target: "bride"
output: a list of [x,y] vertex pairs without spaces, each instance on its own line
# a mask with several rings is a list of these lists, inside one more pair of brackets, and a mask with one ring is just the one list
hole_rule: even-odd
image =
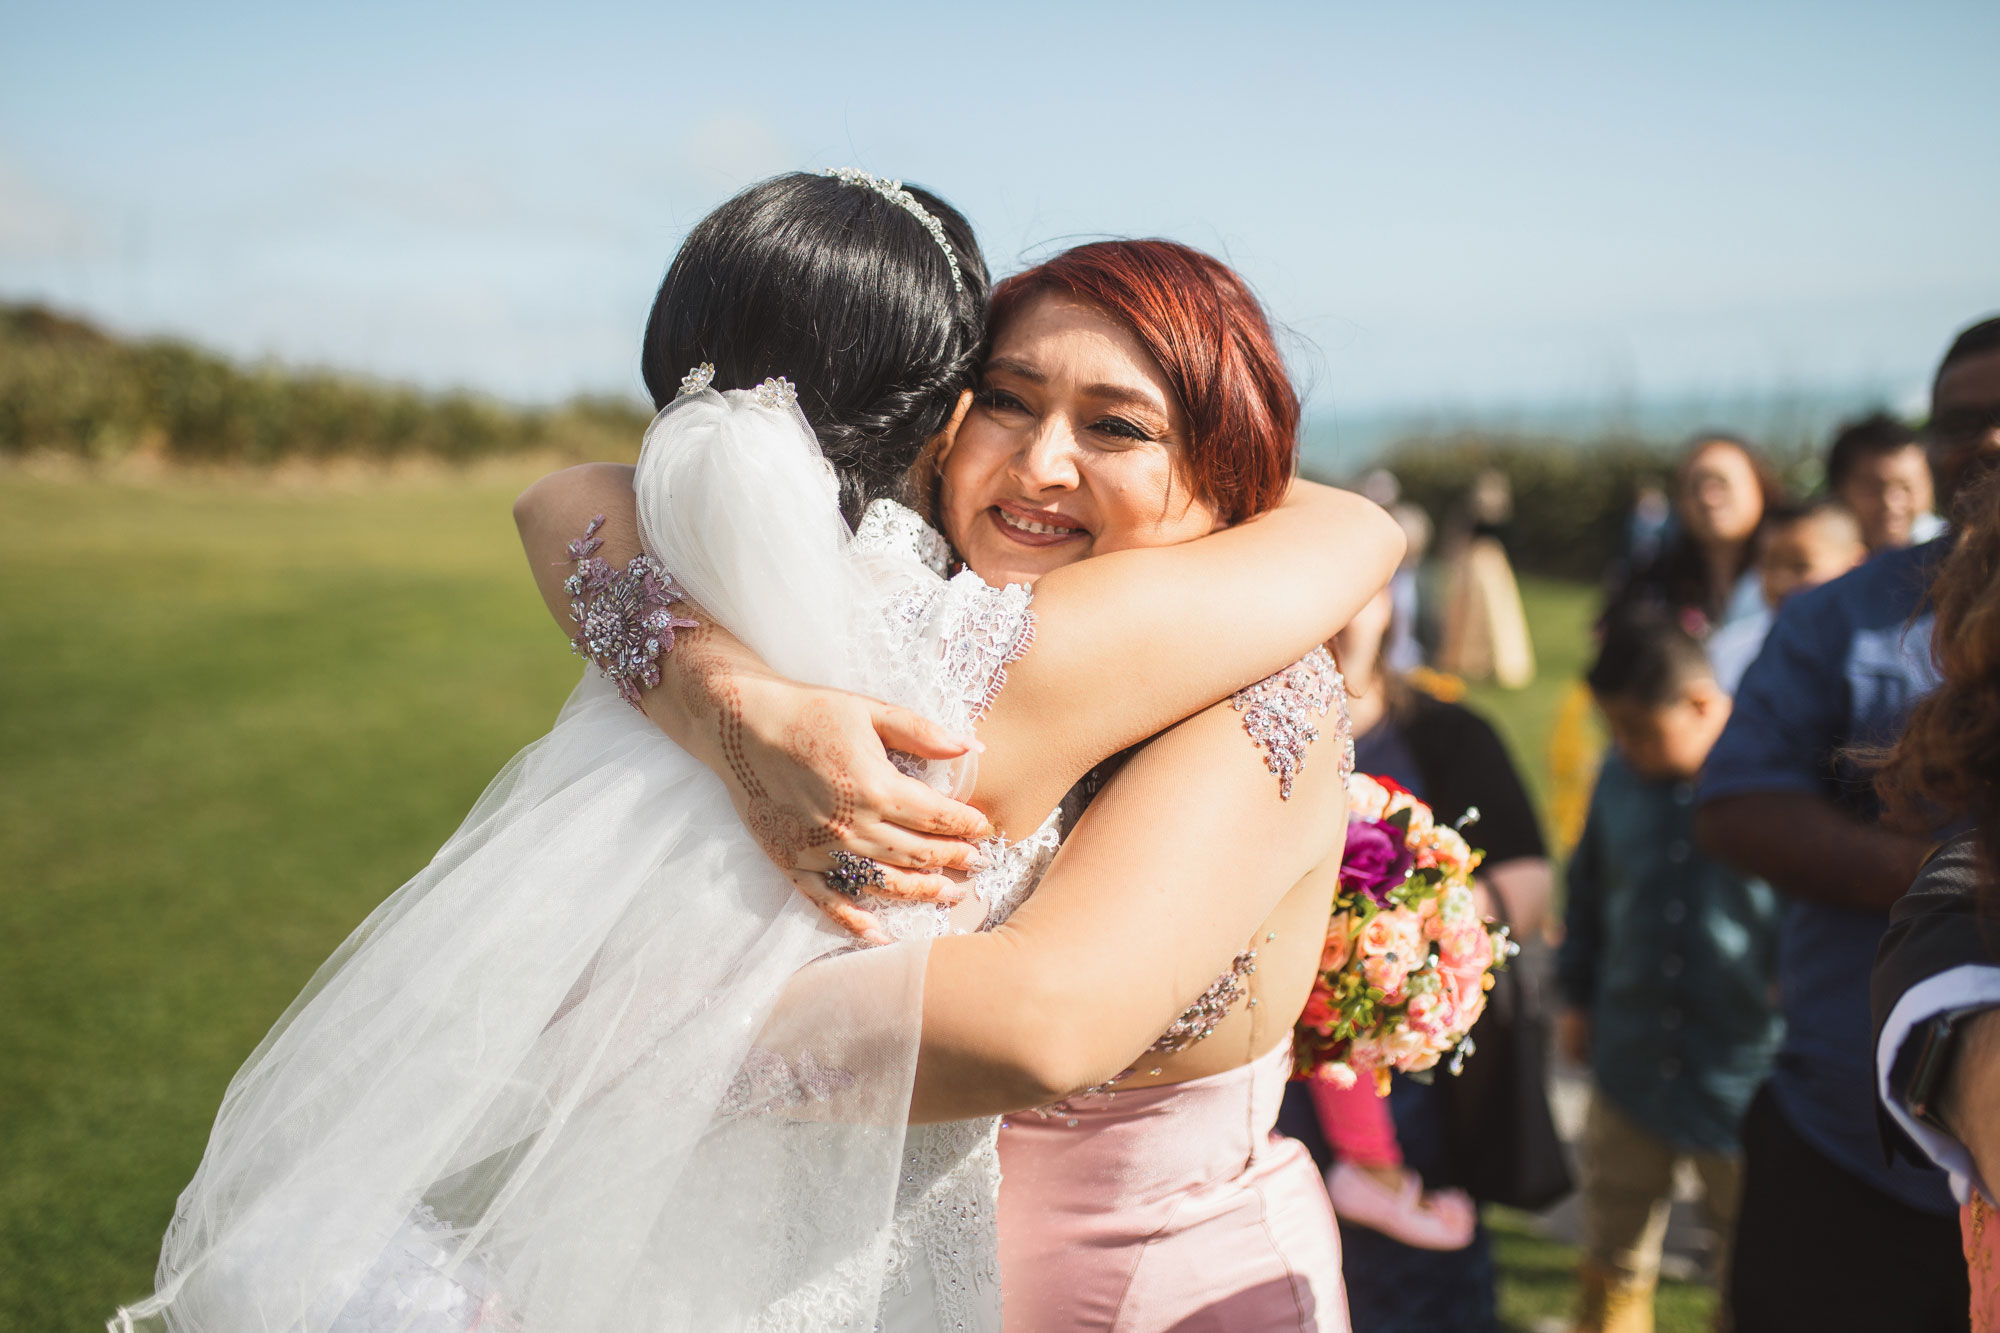
[[[950,1098],[979,1093],[977,1076],[929,1091],[910,1065],[951,987],[923,989],[935,908],[884,909],[897,946],[847,953],[757,850],[819,837],[745,767],[736,779],[761,843],[731,817],[726,788],[629,711],[611,685],[586,679],[552,733],[510,765],[430,868],[391,898],[330,961],[231,1085],[201,1170],[176,1209],[155,1297],[120,1316],[180,1329],[868,1327],[880,1311],[922,1326],[916,1298],[881,1298],[885,1275],[945,1300],[950,1262],[892,1226],[908,1116],[970,1115]],[[874,690],[963,731],[994,691],[1033,623],[1026,596],[926,570],[920,528],[886,519],[849,547],[835,488],[852,504],[897,474],[881,460],[945,424],[979,343],[985,272],[961,220],[938,201],[865,180],[791,177],[750,190],[696,228],[663,289],[655,330],[682,318],[717,365],[722,394],[695,376],[650,428],[638,478],[653,549],[712,618],[775,668],[824,686]],[[1134,713],[1078,738],[1090,763],[1300,651],[1365,600],[1396,554],[1370,515],[1330,496],[1301,492],[1270,518],[1216,535],[1206,556],[1159,569],[1196,596],[1234,599],[1245,621],[1232,650],[1256,663],[1181,669],[1169,685],[1136,687],[1101,711]],[[600,648],[638,623],[665,649],[688,619],[653,568],[579,569],[578,592]],[[642,635],[614,665],[635,697],[662,664],[714,684],[719,754],[751,759],[714,628],[656,659]],[[1282,597],[1251,573],[1287,546],[1357,569],[1351,590]],[[1108,584],[1090,591],[1108,610],[1095,644],[1126,633],[1139,652],[1172,642],[1184,612],[1157,597],[1122,608]],[[808,417],[798,415],[788,383],[743,373],[760,343],[797,367]],[[1043,856],[1046,837],[1010,847],[975,882],[991,891]],[[1000,1083],[1038,1065],[1002,1054],[965,1062]],[[1156,989],[1176,991],[1161,1024],[1202,986],[1185,974]],[[807,418],[828,441],[838,483],[825,472]],[[830,734],[810,727],[793,737],[802,755]],[[939,786],[953,777],[937,762],[917,769]]]
[[[1113,779],[1040,888],[1016,872],[984,919],[992,934],[941,940],[931,948],[915,1095],[916,1117],[1014,1109],[1116,1078],[1115,1092],[1072,1099],[1056,1114],[1016,1116],[999,1141],[1007,1324],[1024,1329],[1177,1327],[1200,1309],[1221,1328],[1339,1327],[1344,1321],[1334,1246],[1320,1183],[1297,1152],[1264,1144],[1286,1072],[1287,1036],[1319,957],[1340,825],[1308,807],[1339,793],[1338,767],[1293,776],[1282,742],[1266,756],[1297,783],[1290,809],[1242,736],[1244,718],[1226,704],[1154,741]],[[1070,603],[1071,579],[1121,562],[1066,569],[1084,556],[1177,540],[1148,520],[1201,513],[1195,532],[1257,509],[1253,477],[1289,474],[1291,436],[1282,377],[1228,385],[1204,339],[1269,340],[1262,317],[1226,269],[1180,246],[1138,241],[1080,247],[1000,287],[978,399],[926,466],[947,531],[978,574],[1035,585],[1040,632],[986,712],[977,799],[1003,828],[1021,829],[1085,766],[1072,749],[1091,726],[1119,724],[1106,690],[1143,691],[1149,660],[1112,655],[1103,668],[1068,647],[1094,627],[1062,620],[1072,605],[1102,620],[1117,600]],[[735,729],[734,756],[716,768],[740,789],[740,809],[781,790],[874,788],[879,807],[925,808],[880,757],[866,764],[870,704],[808,688],[793,701],[759,664],[714,643],[666,667],[668,684],[646,702],[647,714],[699,752],[725,724]],[[559,620],[569,613],[552,577],[562,537],[601,510],[630,528],[626,470],[597,465],[543,481],[517,507],[529,553]],[[1324,679],[1297,668],[1245,700],[1251,719],[1308,722],[1302,695]],[[847,850],[894,856],[895,826],[850,802],[835,831]],[[1140,1068],[1125,1068],[1185,1004],[1188,978],[1214,984]],[[805,719],[827,742],[802,755],[742,736],[797,736]],[[973,1026],[954,1031],[953,1003],[987,996]],[[1181,668],[1211,645],[1182,638],[1171,647]],[[917,867],[943,854],[919,839],[903,854]],[[1205,324],[1186,316],[1204,297],[1225,315]],[[835,757],[830,732],[860,739],[853,752]],[[1216,417],[1231,408],[1250,420],[1225,434]],[[947,1232],[952,1249],[974,1251],[978,1236]],[[947,828],[952,812],[932,807],[926,829]],[[788,855],[808,821],[793,808]],[[854,906],[820,890],[858,930]],[[945,1305],[937,1326],[952,1327],[962,1311]],[[1190,441],[1229,441],[1202,456]],[[828,865],[811,852],[787,864]]]

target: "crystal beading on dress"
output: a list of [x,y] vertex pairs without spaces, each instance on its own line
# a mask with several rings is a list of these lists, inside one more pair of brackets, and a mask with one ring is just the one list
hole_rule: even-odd
[[581,537],[568,543],[568,555],[576,567],[563,584],[571,599],[570,615],[577,628],[571,639],[572,651],[594,662],[630,706],[640,709],[642,690],[656,686],[660,681],[659,659],[674,648],[676,630],[699,627],[697,621],[673,615],[669,608],[685,600],[685,595],[658,563],[645,553],[635,555],[623,571],[615,571],[594,553],[604,544],[598,534],[606,518],[598,514]]
[[[1267,769],[1279,778],[1281,798],[1288,800],[1308,749],[1320,734],[1313,717],[1324,717],[1339,697],[1344,720],[1345,704],[1341,676],[1323,645],[1312,650],[1292,666],[1234,694],[1231,705],[1244,715],[1245,730],[1265,753]],[[1343,740],[1344,762],[1351,767],[1351,740]]]
[[1166,1031],[1147,1051],[1148,1055],[1178,1054],[1212,1034],[1229,1013],[1247,994],[1247,977],[1256,971],[1255,949],[1241,952],[1232,962],[1230,970],[1217,979]]
[[939,219],[928,211],[903,185],[900,180],[881,178],[853,167],[826,168],[821,174],[852,185],[873,190],[915,217],[937,244],[947,260],[955,290],[963,292],[964,285],[957,257]]

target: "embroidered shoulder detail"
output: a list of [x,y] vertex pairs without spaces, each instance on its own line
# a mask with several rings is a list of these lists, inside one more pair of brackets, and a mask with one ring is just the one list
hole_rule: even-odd
[[1245,730],[1264,753],[1268,770],[1279,778],[1281,799],[1289,799],[1297,773],[1302,769],[1307,750],[1321,735],[1313,718],[1324,717],[1339,700],[1343,768],[1351,766],[1351,741],[1346,723],[1344,687],[1329,652],[1318,646],[1292,666],[1236,693],[1232,699],[1233,708],[1244,715]]
[[879,498],[868,506],[855,533],[854,546],[863,552],[901,556],[915,561],[943,578],[947,576],[952,553],[946,539],[913,511],[891,500]]
[[1030,588],[1017,584],[995,589],[966,570],[948,583],[936,628],[941,643],[943,681],[964,707],[968,725],[984,716],[1004,686],[1007,667],[1021,658],[1032,646],[1036,627]]

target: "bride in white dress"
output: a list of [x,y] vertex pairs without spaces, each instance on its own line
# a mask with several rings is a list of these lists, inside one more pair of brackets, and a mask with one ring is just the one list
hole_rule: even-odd
[[[200,1171],[182,1198],[163,1250],[158,1291],[113,1323],[187,1330],[567,1329],[931,1326],[965,1286],[931,1236],[956,1234],[937,1205],[991,1192],[960,1127],[924,1132],[915,1143],[935,1178],[912,1182],[906,1149],[926,941],[943,927],[940,908],[908,906],[889,913],[897,948],[840,952],[842,938],[796,898],[731,810],[730,792],[598,679],[585,679],[551,733],[512,762],[428,869],[386,902],[331,959],[231,1084]],[[977,348],[985,274],[964,224],[940,202],[857,182],[793,177],[747,192],[701,225],[678,261],[724,295],[711,302],[793,358],[836,466],[830,470],[786,382],[734,373],[727,394],[694,381],[649,429],[638,489],[649,548],[712,618],[784,674],[888,698],[958,731],[969,727],[1033,626],[1025,595],[926,568],[923,530],[886,510],[851,541],[840,516],[886,472],[857,403],[899,405],[904,425],[941,426]],[[786,236],[774,221],[837,224],[854,259],[846,271],[783,273],[784,244],[742,246],[742,236]],[[766,301],[819,302],[814,334],[869,369],[805,355],[753,319],[760,281]],[[1270,635],[1262,656],[1279,662],[1373,592],[1359,576],[1352,595],[1269,617],[1322,624]],[[1050,848],[1028,838],[975,881],[995,907]],[[1294,536],[1335,557],[1376,554],[1362,537],[1325,537],[1333,510],[1300,503]],[[673,637],[641,566],[598,590],[638,600],[659,640]],[[881,294],[884,263],[902,278],[906,309],[852,300],[858,290]],[[911,329],[942,308],[949,335],[913,351]],[[944,756],[917,770],[936,788],[962,781]],[[621,663],[634,695],[647,674],[643,651]],[[962,1314],[989,1325],[983,1296]],[[836,313],[863,326],[843,341]]]

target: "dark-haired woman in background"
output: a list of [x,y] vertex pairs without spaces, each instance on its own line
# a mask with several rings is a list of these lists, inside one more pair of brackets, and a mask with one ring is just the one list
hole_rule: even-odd
[[1982,1333],[2000,1329],[2000,1217],[1992,1204],[2000,1184],[2000,479],[1990,479],[1953,508],[1961,536],[1931,587],[1936,619],[1931,641],[1942,679],[1938,689],[1917,705],[1876,784],[1892,826],[1926,837],[1944,813],[1972,826],[1937,848],[1892,914],[1875,963],[1872,985],[1878,1091],[1897,1123],[1933,1162],[1952,1173],[1969,1271],[1972,1327]]
[[[1517,939],[1538,940],[1544,928],[1553,884],[1552,870],[1529,796],[1500,737],[1476,712],[1419,691],[1381,665],[1381,650],[1393,611],[1387,594],[1374,599],[1333,641],[1348,681],[1358,771],[1392,777],[1431,805],[1440,822],[1452,822],[1478,809],[1467,838],[1487,854],[1478,876],[1483,914],[1509,923]],[[1354,1225],[1343,1217],[1340,1243],[1355,1333],[1471,1333],[1496,1327],[1494,1273],[1487,1233],[1475,1225],[1461,1248],[1416,1248],[1371,1225]],[[1279,1129],[1305,1142],[1346,1198],[1358,1204],[1355,1214],[1380,1219],[1411,1208],[1451,1213],[1464,1206],[1450,1199],[1424,1199],[1393,1179],[1400,1171],[1419,1177],[1425,1190],[1459,1192],[1469,1183],[1465,1146],[1457,1137],[1451,1101],[1460,1091],[1448,1077],[1427,1085],[1397,1077],[1388,1100],[1401,1162],[1369,1162],[1372,1172],[1346,1169],[1315,1115],[1309,1090],[1299,1082],[1288,1087]]]
[[1704,432],[1685,447],[1675,474],[1674,501],[1681,532],[1651,563],[1630,573],[1610,594],[1610,607],[1632,602],[1663,606],[1676,613],[1690,632],[1704,639],[1718,627],[1758,614],[1763,605],[1753,565],[1757,534],[1766,509],[1783,498],[1778,475],[1755,448],[1738,436]]

